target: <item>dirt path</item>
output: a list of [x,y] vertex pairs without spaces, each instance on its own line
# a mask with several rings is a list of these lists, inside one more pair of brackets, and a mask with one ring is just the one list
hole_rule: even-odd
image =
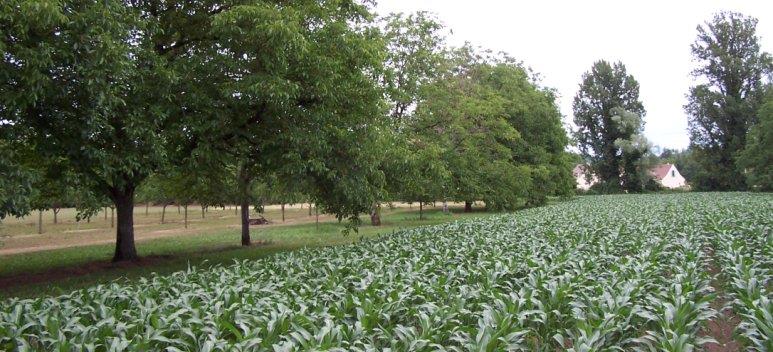
[[740,323],[740,319],[734,312],[731,305],[728,305],[729,299],[723,287],[721,271],[716,262],[713,248],[708,248],[706,252],[712,260],[707,270],[712,276],[711,284],[717,296],[711,304],[712,308],[719,312],[719,314],[707,322],[707,324],[702,331],[703,335],[714,339],[719,343],[708,343],[703,346],[705,351],[712,352],[737,352],[741,351],[741,344],[732,337],[735,330]]
[[[51,250],[96,245],[112,244],[116,242],[112,231],[106,232],[102,230],[80,230],[65,233],[55,234],[27,235],[8,237],[1,239],[5,243],[0,249],[0,256],[11,255]],[[174,228],[152,230],[143,228],[147,226],[135,226],[135,241],[140,242],[163,238],[193,236],[216,231],[239,229],[241,225],[230,223],[219,225],[199,225],[186,229],[175,223],[168,223]],[[252,226],[256,230],[275,227],[312,223],[316,221],[315,216],[289,219],[284,222],[275,222],[266,225]],[[336,220],[334,216],[320,214],[319,218],[320,222]],[[202,219],[189,219],[189,223],[199,223]]]

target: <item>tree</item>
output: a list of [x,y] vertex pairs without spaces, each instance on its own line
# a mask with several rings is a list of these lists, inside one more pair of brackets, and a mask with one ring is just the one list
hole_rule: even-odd
[[[444,57],[443,53],[445,42],[443,26],[425,11],[408,15],[402,14],[392,14],[382,19],[383,36],[386,48],[380,84],[386,95],[388,105],[384,126],[378,130],[376,144],[380,150],[376,155],[380,157],[377,162],[379,171],[384,174],[384,186],[375,197],[371,210],[371,226],[381,225],[381,201],[401,199],[408,201],[416,201],[415,197],[426,198],[436,190],[444,187],[442,167],[437,159],[424,158],[427,151],[421,143],[414,143],[408,129],[414,116],[416,104],[422,99],[422,87],[436,79],[440,72]],[[420,159],[432,165],[416,163]]]
[[509,123],[504,112],[504,99],[496,93],[493,87],[484,84],[483,79],[489,72],[483,58],[472,48],[467,46],[451,52],[441,77],[431,84],[425,85],[422,99],[419,103],[411,128],[413,134],[410,138],[417,143],[433,145],[442,150],[442,160],[449,173],[446,198],[466,203],[466,211],[471,210],[471,203],[483,200],[490,209],[516,209],[525,198],[530,179],[527,168],[520,167],[513,162],[512,144],[521,139],[519,132]]
[[562,116],[556,103],[554,90],[540,86],[538,75],[534,75],[519,62],[507,55],[492,59],[491,63],[481,67],[485,72],[481,74],[484,84],[491,87],[503,100],[503,111],[510,125],[520,133],[520,139],[516,139],[514,144],[510,145],[513,155],[513,162],[518,165],[528,167],[532,181],[527,193],[527,205],[534,206],[544,204],[547,200],[547,196],[567,196],[572,194],[575,187],[575,180],[571,173],[573,165],[570,161],[571,156],[565,151],[569,141],[567,134],[562,125]]
[[738,159],[739,166],[744,172],[747,179],[747,184],[751,189],[761,191],[773,191],[773,87],[768,86],[764,101],[757,114],[758,122],[752,127],[746,140],[746,146]]
[[645,110],[639,98],[639,84],[632,75],[628,74],[624,65],[620,61],[612,65],[603,59],[594,63],[590,71],[583,74],[579,90],[573,101],[574,122],[577,128],[574,135],[583,158],[589,161],[590,171],[597,175],[606,191],[616,192],[621,190],[632,191],[640,191],[641,182],[636,175],[641,175],[636,166],[641,153],[639,149],[630,147],[640,145],[642,141],[637,137],[643,129],[643,121],[641,117],[645,114]]
[[149,18],[124,2],[113,0],[96,2],[75,0],[62,4],[56,1],[34,2],[13,0],[4,4],[0,18],[3,33],[0,46],[3,56],[0,66],[0,101],[3,106],[2,119],[35,132],[31,137],[36,152],[44,160],[59,159],[63,166],[85,179],[94,190],[109,197],[116,206],[118,217],[114,261],[137,259],[133,226],[134,191],[142,180],[163,161],[167,127],[165,107],[170,105],[169,72],[154,50],[159,45],[169,44],[150,40],[161,29],[151,24]]
[[738,156],[746,145],[746,138],[750,128],[758,121],[757,113],[762,97],[763,77],[770,75],[773,65],[770,54],[761,51],[756,31],[757,19],[733,12],[720,12],[715,15],[713,20],[697,27],[698,35],[691,47],[693,57],[699,64],[692,74],[704,82],[691,88],[685,109],[689,117],[689,127],[691,146],[700,166],[700,170],[693,181],[695,188],[702,190],[744,190],[747,186]]
[[419,206],[419,219],[423,220],[423,206],[441,199],[445,201],[448,194],[448,183],[451,176],[449,172],[442,161],[442,150],[438,145],[423,144],[417,139],[417,145],[412,145],[405,149],[412,152],[408,155],[393,160],[400,162],[392,170],[400,169],[404,173],[395,181],[399,182],[400,199],[410,203],[417,202]]
[[252,1],[218,12],[208,24],[210,30],[204,39],[196,38],[186,47],[193,84],[186,88],[192,92],[181,102],[186,133],[182,137],[197,156],[207,160],[221,160],[219,168],[233,164],[241,209],[242,245],[250,245],[248,213],[252,197],[251,192],[257,183],[266,183],[271,177],[299,179],[309,187],[304,191],[327,212],[356,221],[358,214],[370,208],[372,193],[371,182],[379,182],[377,173],[373,172],[370,139],[376,121],[382,110],[382,93],[377,87],[376,76],[382,64],[380,41],[368,7],[359,3],[320,2],[308,1],[277,3],[270,1]]
[[383,82],[390,102],[389,116],[398,128],[411,113],[421,95],[421,86],[430,82],[440,73],[442,63],[444,59],[445,39],[443,26],[427,12],[423,11],[408,15],[400,13],[391,14],[383,19],[384,32],[383,36],[387,47]]

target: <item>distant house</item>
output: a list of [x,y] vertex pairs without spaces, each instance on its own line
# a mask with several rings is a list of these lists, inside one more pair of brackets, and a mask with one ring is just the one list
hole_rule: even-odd
[[650,173],[655,181],[659,183],[664,187],[669,189],[682,188],[686,187],[686,181],[684,177],[680,174],[675,165],[671,164],[660,164],[651,169],[650,168]]
[[577,164],[573,170],[573,174],[576,180],[577,187],[578,189],[587,190],[594,184],[598,182],[596,175],[592,175],[589,181],[585,174],[591,173],[587,169],[587,165]]
[[[665,188],[674,189],[687,187],[684,177],[680,174],[675,165],[671,164],[660,164],[650,169],[649,172],[653,179]],[[577,164],[573,170],[573,174],[576,180],[577,187],[578,189],[587,190],[599,181],[597,175],[591,174],[590,180],[585,175],[590,173],[587,165]]]

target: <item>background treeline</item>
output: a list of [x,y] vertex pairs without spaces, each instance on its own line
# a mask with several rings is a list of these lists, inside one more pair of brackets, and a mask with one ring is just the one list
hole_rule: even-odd
[[698,36],[690,48],[697,66],[692,73],[696,83],[687,94],[688,103],[684,107],[688,117],[690,145],[686,150],[664,150],[658,155],[653,154],[650,142],[643,136],[645,108],[639,97],[639,84],[622,62],[611,63],[603,60],[596,62],[591,69],[583,75],[579,90],[573,101],[574,122],[577,127],[574,134],[580,154],[575,160],[587,164],[586,173],[589,180],[593,175],[599,180],[591,189],[600,192],[638,192],[659,188],[648,171],[653,165],[665,162],[675,164],[693,190],[708,191],[750,190],[773,191],[773,90],[771,83],[773,64],[770,54],[761,49],[756,31],[757,19],[732,12],[720,12],[709,21],[697,27]]
[[106,206],[115,208],[117,233],[114,261],[135,259],[133,216],[135,202],[206,206],[240,205],[242,226],[241,243],[250,245],[249,209],[268,203],[312,202],[322,211],[357,224],[361,213],[370,213],[373,224],[378,224],[381,204],[398,200],[423,204],[436,201],[483,202],[489,209],[506,210],[544,203],[549,195],[570,195],[574,188],[569,155],[565,152],[568,142],[553,91],[541,86],[535,74],[514,59],[466,45],[458,49],[447,46],[443,27],[426,13],[377,17],[368,3],[348,1],[151,1],[89,0],[47,1],[9,0],[0,5],[0,168],[0,217],[27,215],[30,211],[75,206],[84,220]]

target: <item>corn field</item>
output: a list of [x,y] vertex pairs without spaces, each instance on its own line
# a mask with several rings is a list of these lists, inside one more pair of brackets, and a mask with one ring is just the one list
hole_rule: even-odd
[[594,196],[509,214],[403,231],[353,245],[295,251],[260,260],[206,268],[192,268],[175,274],[93,287],[57,297],[0,301],[0,350],[91,351],[319,351],[692,351],[713,340],[703,332],[705,324],[720,313],[709,304],[717,298],[716,282],[741,321],[734,335],[748,350],[770,351],[773,326],[770,279],[773,272],[773,196],[769,194],[693,194]]

